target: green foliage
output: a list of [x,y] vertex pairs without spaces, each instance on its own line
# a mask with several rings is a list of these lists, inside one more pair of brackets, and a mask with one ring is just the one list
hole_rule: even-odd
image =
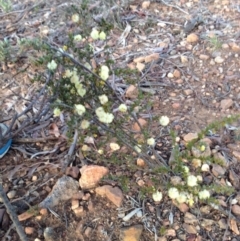
[[7,13],[11,11],[12,9],[12,5],[11,0],[0,0],[0,7],[4,13]]
[[209,37],[208,40],[209,43],[211,48],[214,50],[216,50],[220,49],[222,45],[222,41],[216,36],[212,36],[214,37]]
[[10,44],[8,40],[4,39],[3,41],[0,41],[0,61],[7,61],[9,60],[11,56],[10,55]]

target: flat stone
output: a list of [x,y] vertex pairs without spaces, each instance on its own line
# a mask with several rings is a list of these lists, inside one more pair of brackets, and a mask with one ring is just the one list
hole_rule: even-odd
[[180,78],[181,76],[181,72],[177,69],[175,69],[173,73],[174,77],[176,78]]
[[215,220],[207,219],[203,219],[201,222],[201,226],[206,229],[206,230],[211,231],[212,227],[212,225],[213,225],[217,222]]
[[107,197],[110,201],[118,207],[120,207],[122,203],[123,199],[123,194],[120,188],[116,187],[113,187],[109,185],[103,185],[105,186],[97,187],[95,190],[97,194],[103,197]]
[[184,222],[188,224],[196,224],[198,222],[198,218],[194,215],[189,212],[186,212],[184,216]]
[[138,88],[136,86],[132,85],[130,85],[126,91],[126,95],[125,93],[126,98],[132,99],[136,99],[138,96]]
[[24,229],[26,234],[29,235],[30,235],[36,232],[36,230],[32,227],[25,227],[25,229]]
[[185,224],[185,222],[182,226],[185,230],[187,233],[192,234],[197,234],[198,232],[195,226],[193,225]]
[[79,190],[79,183],[71,177],[67,176],[64,175],[64,176],[58,179],[58,180],[52,189],[51,193],[49,193],[49,194],[39,205],[40,208],[51,208],[57,205],[62,201],[66,201],[72,198]]
[[212,172],[215,177],[220,177],[224,176],[224,175],[226,171],[226,169],[221,166],[217,164],[212,164]]
[[228,226],[226,219],[223,218],[218,221],[218,226],[219,224],[220,229],[226,229]]
[[76,208],[73,210],[76,216],[79,217],[85,216],[86,213],[83,207],[82,206],[78,206],[80,207]]
[[220,56],[218,56],[213,60],[217,63],[219,63],[219,64],[224,62],[226,60]]
[[74,178],[78,178],[79,174],[79,168],[75,166],[71,167],[67,167],[66,171],[66,175],[70,176]]
[[233,104],[233,100],[231,99],[223,99],[220,104],[220,107],[222,110],[226,110],[230,108]]
[[109,171],[108,168],[102,166],[94,165],[90,165],[88,166],[83,166],[80,170],[81,174],[81,178],[79,179],[79,183],[82,189],[88,189],[96,187],[101,179],[106,175],[107,175]]
[[207,60],[211,57],[209,56],[204,54],[200,54],[199,58],[202,60]]
[[185,91],[184,89],[184,92],[187,96],[192,94],[194,92],[190,89],[186,89]]
[[7,197],[10,199],[13,199],[16,195],[16,191],[14,190],[12,190],[7,193]]
[[198,138],[198,133],[189,133],[187,134],[183,137],[184,141],[189,142]]
[[234,157],[236,157],[239,162],[240,160],[240,152],[238,151],[233,151],[232,153]]
[[232,208],[232,212],[237,215],[240,215],[240,206],[238,205],[233,205]]
[[72,198],[71,205],[71,209],[73,210],[79,207],[79,200],[73,199]]
[[143,226],[141,225],[133,225],[135,226],[125,227],[120,229],[120,240],[123,241],[140,241],[140,238],[143,230]]
[[189,43],[193,43],[198,41],[199,39],[198,35],[194,34],[196,33],[192,33],[188,35],[187,38],[187,42]]
[[[136,122],[133,124],[132,129],[134,131],[140,132],[141,130],[141,128],[140,127],[141,125],[141,127],[145,127],[147,125],[147,121],[145,119],[141,118],[139,118],[138,121],[138,123]],[[139,127],[139,123],[140,125]]]

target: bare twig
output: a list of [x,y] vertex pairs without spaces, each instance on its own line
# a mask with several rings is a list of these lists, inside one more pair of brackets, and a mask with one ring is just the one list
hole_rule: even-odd
[[161,0],[164,4],[170,7],[175,8],[184,13],[188,15],[190,14],[179,7],[175,5],[172,5],[167,3],[163,0]]
[[0,196],[6,208],[8,213],[11,218],[12,222],[13,222],[17,232],[19,236],[22,241],[26,241],[28,240],[26,235],[24,231],[22,226],[21,225],[15,212],[14,211],[12,206],[8,199],[6,194],[3,189],[2,182],[2,180],[0,180]]

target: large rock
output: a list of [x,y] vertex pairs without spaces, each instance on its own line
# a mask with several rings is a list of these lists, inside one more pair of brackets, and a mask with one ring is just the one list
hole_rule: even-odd
[[113,187],[109,185],[103,185],[105,186],[97,187],[95,190],[97,194],[103,197],[107,197],[110,201],[118,207],[120,207],[122,203],[123,199],[123,194],[120,188],[116,187]]
[[88,166],[84,166],[80,169],[81,177],[79,180],[79,183],[82,189],[90,189],[96,187],[101,179],[109,172],[108,168],[102,166],[94,165],[90,165]]
[[140,239],[141,234],[143,230],[143,229],[142,225],[133,225],[135,226],[125,227],[120,230],[120,240],[123,241],[139,241]]

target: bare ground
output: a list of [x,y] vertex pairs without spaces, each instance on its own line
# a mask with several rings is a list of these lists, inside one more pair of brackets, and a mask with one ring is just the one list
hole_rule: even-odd
[[[240,85],[240,64],[239,60],[240,48],[240,2],[235,0],[207,1],[201,0],[189,1],[185,0],[173,1],[152,1],[148,9],[143,9],[142,2],[134,1],[128,6],[122,7],[118,17],[128,20],[132,28],[124,43],[117,42],[126,27],[124,21],[120,26],[116,23],[108,38],[108,43],[112,50],[112,56],[120,66],[133,67],[135,58],[153,53],[160,53],[160,59],[145,64],[145,68],[139,76],[139,86],[146,94],[151,92],[151,99],[154,104],[151,110],[153,116],[167,115],[171,121],[170,125],[182,140],[187,133],[197,132],[210,123],[223,117],[239,113]],[[53,209],[58,215],[49,212],[32,217],[22,222],[23,228],[30,228],[29,240],[39,239],[44,241],[43,232],[46,227],[52,227],[56,232],[56,240],[136,240],[120,238],[123,228],[140,224],[144,228],[139,240],[217,240],[239,240],[239,213],[231,215],[231,205],[227,196],[218,196],[222,201],[222,211],[215,210],[207,205],[196,206],[184,213],[177,208],[166,195],[160,204],[154,203],[150,195],[143,193],[154,181],[160,184],[162,176],[157,179],[151,171],[135,167],[137,157],[129,154],[116,164],[106,162],[102,164],[108,167],[114,180],[106,179],[99,185],[108,184],[120,187],[125,195],[122,206],[118,209],[106,199],[98,197],[93,190],[83,191],[86,198],[79,203],[84,209],[84,214],[78,217],[72,210],[70,201],[62,203]],[[31,126],[25,132],[21,133],[8,153],[1,161],[0,166],[5,191],[17,191],[10,200],[19,215],[30,207],[40,203],[49,193],[56,182],[62,175],[59,170],[61,161],[68,149],[65,139],[57,138],[45,142],[27,143],[25,138],[45,138],[50,135],[53,123],[57,125],[61,134],[64,130],[53,117]],[[70,2],[61,1],[41,2],[22,1],[15,4],[13,11],[8,14],[1,13],[0,28],[1,39],[7,38],[14,47],[18,38],[42,37],[60,46],[64,45],[68,31],[76,34],[78,29],[71,25],[69,17],[71,15]],[[29,66],[30,52],[26,56],[20,56],[15,63],[2,63],[1,74],[1,91],[2,119],[6,118],[14,108],[20,112],[26,103],[23,98],[14,98],[15,93],[25,98],[31,96],[39,86],[30,82],[31,77],[40,70]],[[168,161],[171,151],[171,139],[167,133],[161,133],[158,124],[153,124],[151,131],[154,136],[158,136],[156,150]],[[239,169],[238,164],[230,165],[221,179],[214,178],[220,182],[230,181],[236,190],[234,197],[240,201],[238,184]],[[0,220],[1,225],[0,236],[2,240],[19,240],[18,235],[10,225],[11,220]],[[142,206],[145,218],[135,217],[124,223],[120,214]],[[57,146],[59,150],[53,154],[41,155],[31,159],[29,154],[46,150],[51,150]],[[225,148],[228,144],[239,145],[239,140],[230,139],[226,135],[225,143],[221,143]],[[82,162],[77,155],[73,165],[81,168]],[[195,41],[186,38],[193,32],[199,38]],[[41,29],[48,28],[48,36],[43,36]],[[230,178],[230,170],[234,170],[235,178]],[[26,72],[19,73],[19,70],[27,67]],[[87,164],[98,163],[88,159]],[[198,220],[191,221],[190,214]],[[0,204],[1,211],[5,208]]]

